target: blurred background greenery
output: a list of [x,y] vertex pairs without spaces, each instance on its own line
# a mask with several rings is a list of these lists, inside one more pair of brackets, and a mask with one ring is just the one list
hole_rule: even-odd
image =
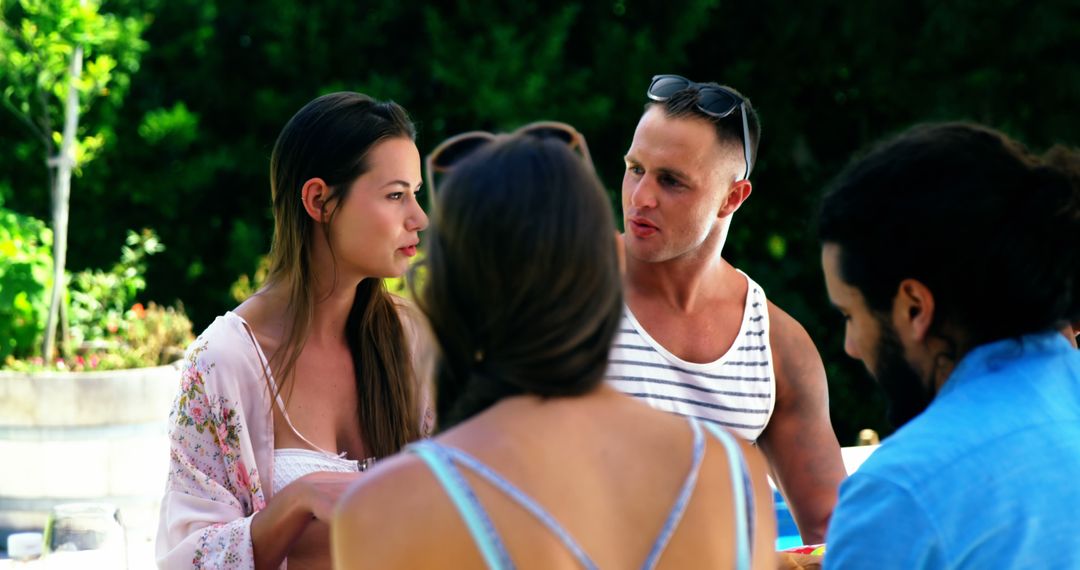
[[[1079,144],[1080,115],[1074,111],[1080,89],[1080,4],[1074,0],[914,0],[789,2],[697,0],[560,2],[271,0],[260,2],[205,0],[105,0],[100,9],[125,23],[122,41],[88,47],[88,54],[118,49],[110,68],[111,82],[85,110],[81,128],[94,154],[72,181],[68,268],[74,273],[112,266],[133,229],[149,228],[167,249],[145,261],[144,284],[124,302],[155,300],[166,307],[181,300],[197,331],[235,304],[234,294],[249,290],[272,233],[267,172],[272,144],[287,119],[312,97],[334,90],[355,90],[403,104],[418,123],[422,154],[449,135],[475,128],[505,130],[536,119],[566,120],[584,133],[616,209],[622,164],[652,74],[671,73],[733,85],[750,97],[762,116],[763,136],[752,196],[736,217],[725,256],[760,282],[773,300],[804,324],[821,351],[829,374],[833,423],[843,445],[853,444],[858,429],[871,426],[886,434],[880,397],[859,364],[843,356],[843,324],[827,305],[811,223],[820,191],[854,153],[876,139],[920,121],[964,119],[995,126],[1040,150],[1054,143]],[[50,238],[32,219],[50,220],[49,178],[42,141],[23,126],[15,112],[0,113],[0,201],[8,234],[33,235],[30,257],[47,255]],[[20,28],[29,1],[0,1],[6,31]],[[49,269],[36,268],[17,275],[34,295],[43,296]],[[0,75],[0,87],[9,98],[17,87],[10,76]],[[34,318],[34,308],[23,299],[23,319]],[[14,66],[8,47],[0,67]]]

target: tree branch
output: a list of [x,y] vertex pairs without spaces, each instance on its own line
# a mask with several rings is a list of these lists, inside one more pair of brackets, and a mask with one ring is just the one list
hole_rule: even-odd
[[47,145],[49,136],[24,113],[13,105],[9,99],[5,97],[3,100],[4,106],[30,130],[33,135]]

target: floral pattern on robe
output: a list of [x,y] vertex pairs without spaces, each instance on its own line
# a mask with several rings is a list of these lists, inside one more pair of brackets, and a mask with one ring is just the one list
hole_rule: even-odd
[[[231,311],[216,319],[189,347],[182,368],[180,389],[170,414],[170,469],[162,502],[156,550],[159,568],[232,570],[255,568],[250,528],[253,515],[267,505],[273,490],[262,483],[272,481],[274,439],[270,377],[265,372],[266,362],[244,320]],[[400,312],[417,377],[423,379],[420,384],[422,435],[429,436],[434,428],[430,384],[433,358],[429,333],[417,320],[418,315],[402,304]]]

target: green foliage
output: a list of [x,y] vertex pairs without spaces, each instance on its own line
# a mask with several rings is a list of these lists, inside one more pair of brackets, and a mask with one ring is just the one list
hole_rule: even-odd
[[124,367],[159,365],[175,362],[183,356],[185,347],[194,340],[191,322],[186,315],[181,304],[174,307],[161,307],[152,302],[141,312],[141,304],[136,304],[131,311],[132,315],[124,340],[129,350],[123,353],[127,360]]
[[145,229],[140,233],[130,232],[121,252],[121,259],[107,271],[97,270],[84,270],[71,276],[69,314],[70,338],[76,346],[117,338],[126,338],[131,320],[124,318],[138,293],[145,288],[146,257],[165,250],[153,230]]
[[42,221],[0,209],[0,339],[0,361],[6,369],[26,371],[49,369],[85,370],[103,370],[157,365],[174,361],[182,355],[183,349],[193,339],[191,322],[184,313],[182,306],[163,308],[151,302],[147,308],[134,300],[145,287],[146,258],[165,250],[155,233],[149,229],[129,233],[119,259],[108,271],[84,270],[70,276],[69,324],[70,334],[66,358],[47,363],[40,356],[40,344],[48,302],[49,281],[52,275],[50,248],[51,233]]
[[138,135],[150,145],[166,145],[173,148],[181,149],[194,142],[198,129],[198,115],[190,112],[184,102],[180,102],[167,109],[163,108],[150,111],[144,117],[138,128]]
[[269,260],[268,256],[259,256],[256,269],[252,276],[245,273],[240,275],[230,288],[230,294],[233,300],[237,303],[241,303],[259,290],[265,283],[269,268]]
[[[797,3],[774,1],[739,3],[714,0],[624,0],[497,3],[491,0],[438,2],[287,0],[241,3],[216,0],[110,0],[102,6],[118,20],[145,28],[141,36],[152,48],[140,59],[115,55],[110,94],[128,90],[126,105],[97,105],[89,110],[105,141],[72,196],[70,256],[75,270],[109,266],[127,228],[155,227],[170,249],[147,268],[145,294],[163,301],[183,299],[198,329],[236,302],[229,289],[241,274],[252,276],[272,234],[267,170],[272,143],[289,117],[312,97],[333,90],[356,90],[402,103],[419,123],[418,147],[425,154],[446,136],[470,129],[507,129],[538,119],[564,120],[583,132],[616,209],[624,154],[645,100],[643,93],[651,74],[672,73],[730,84],[747,94],[761,113],[764,129],[752,196],[736,215],[724,256],[760,282],[772,299],[804,325],[821,350],[829,376],[833,423],[843,443],[852,443],[859,428],[872,427],[884,434],[881,398],[860,364],[843,355],[843,324],[827,304],[819,268],[819,249],[810,226],[821,190],[858,149],[887,134],[924,120],[969,119],[999,127],[1036,148],[1080,142],[1080,116],[1071,111],[1080,88],[1080,61],[1073,55],[1080,40],[1073,0],[1049,0],[1030,5],[1008,0],[973,2],[906,1]],[[48,199],[38,140],[26,138],[14,113],[0,114],[0,195],[7,207],[40,217],[47,216]],[[0,89],[9,88],[10,34],[0,46]],[[11,29],[21,30],[22,4],[4,2],[0,8]]]
[[0,208],[0,363],[10,357],[20,358],[30,356],[40,345],[48,302],[48,294],[52,279],[51,232],[42,221]]
[[47,363],[39,356],[27,359],[16,359],[9,356],[4,362],[4,368],[13,371],[30,372],[48,370],[89,371],[100,371],[154,366],[172,363],[183,356],[184,349],[194,338],[191,322],[184,313],[182,306],[163,308],[151,302],[145,309],[141,303],[137,303],[123,315],[123,336],[114,335],[112,341],[104,341],[83,346],[72,356]]
[[[64,104],[72,77],[70,73],[71,58],[76,45],[84,48],[84,62],[82,74],[76,85],[80,98],[80,114],[86,114],[95,100],[104,99],[112,108],[119,104],[130,83],[130,77],[138,68],[139,56],[147,47],[140,37],[145,23],[135,18],[122,18],[100,12],[101,0],[21,0],[0,4],[0,81],[3,86],[2,102],[44,144],[46,153],[52,154],[52,145],[59,146]],[[74,146],[76,169],[93,159],[104,146],[109,133],[107,121],[84,121]]]

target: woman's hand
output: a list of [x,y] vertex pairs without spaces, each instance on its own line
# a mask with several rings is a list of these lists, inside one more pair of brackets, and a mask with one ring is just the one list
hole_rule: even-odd
[[360,477],[361,473],[315,472],[299,478],[287,486],[282,492],[295,485],[300,486],[305,497],[304,501],[305,509],[311,514],[311,518],[329,523],[334,507],[338,500],[351,485]]
[[277,568],[288,555],[294,543],[303,533],[311,521],[318,520],[329,523],[336,503],[350,485],[360,477],[361,473],[316,472],[301,477],[287,485],[271,498],[264,509],[255,514],[251,523],[251,536],[256,568]]

